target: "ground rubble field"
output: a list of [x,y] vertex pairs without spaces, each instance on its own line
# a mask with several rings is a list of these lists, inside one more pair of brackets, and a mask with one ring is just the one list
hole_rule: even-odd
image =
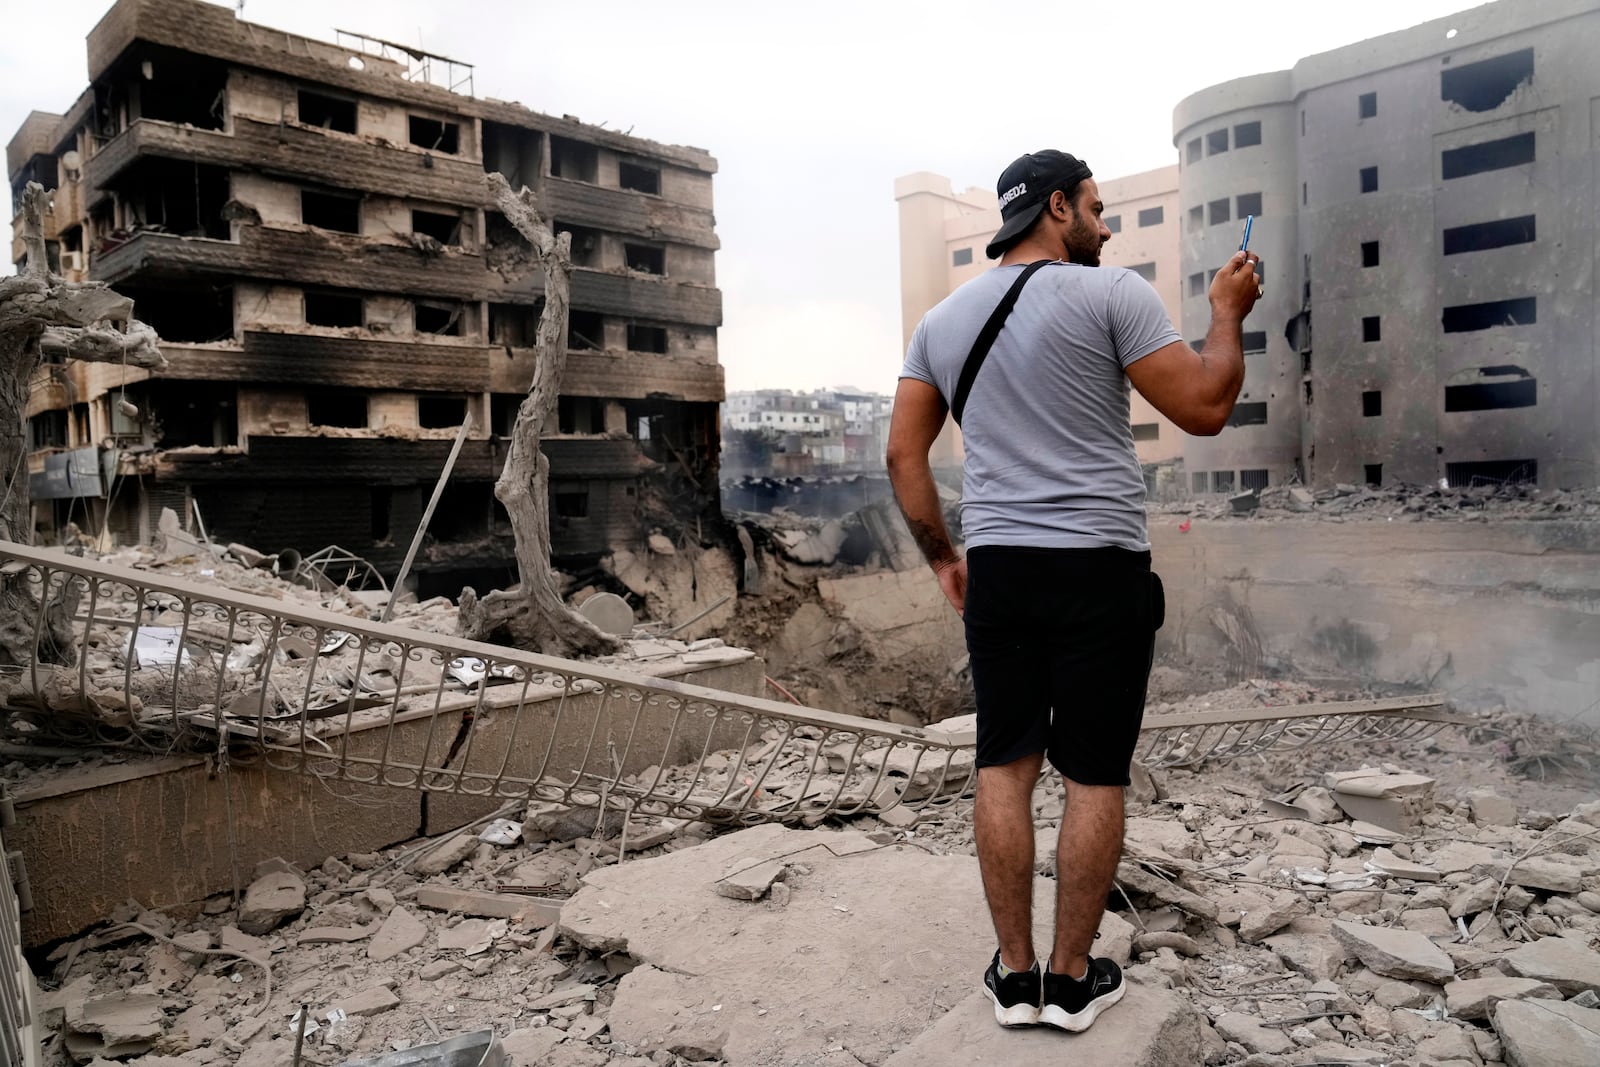
[[[1588,732],[1500,712],[1413,742],[1362,741],[1134,775],[1124,857],[1096,950],[1126,963],[1131,993],[1084,1035],[999,1030],[978,985],[992,947],[970,831],[970,801],[799,826],[733,829],[667,819],[645,832],[588,810],[542,806],[379,853],[331,857],[315,871],[272,860],[246,874],[244,892],[158,912],[134,903],[38,961],[48,1064],[122,1062],[135,1067],[287,1067],[294,1062],[298,1015],[306,1007],[302,1062],[332,1067],[492,1029],[514,1065],[879,1065],[1005,1063],[1032,1056],[1147,1065],[1407,1064],[1416,1067],[1557,1067],[1600,1062],[1600,818]],[[1059,781],[1046,776],[1035,795],[1037,944],[1046,945],[1057,829],[1064,802]],[[1400,829],[1352,819],[1338,801],[1360,769]],[[1185,700],[1180,707],[1247,705],[1273,682]]]

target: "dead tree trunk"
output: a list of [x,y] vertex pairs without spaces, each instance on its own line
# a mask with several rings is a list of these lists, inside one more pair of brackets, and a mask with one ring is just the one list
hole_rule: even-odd
[[[25,274],[0,280],[0,539],[30,544],[32,527],[27,464],[26,407],[30,385],[45,356],[54,362],[73,360],[123,363],[143,368],[165,369],[155,331],[132,318],[133,302],[100,283],[70,283],[48,272],[42,226],[47,195],[38,183],[29,183],[23,197],[23,224],[28,263]],[[21,662],[30,657],[39,604],[14,575],[0,577],[0,662]],[[41,659],[69,656],[71,644],[67,605],[54,603],[45,606],[45,632],[39,639]]]
[[515,194],[502,175],[495,173],[485,178],[505,219],[530,243],[545,276],[544,305],[538,328],[536,369],[529,391],[519,408],[505,465],[495,487],[495,494],[507,510],[513,530],[521,586],[515,590],[492,592],[480,599],[470,587],[460,595],[459,632],[472,639],[493,641],[561,656],[594,655],[616,650],[618,641],[563,604],[550,566],[549,507],[549,464],[539,441],[557,406],[566,357],[571,264],[569,233],[555,234],[537,209],[535,193],[525,187]]

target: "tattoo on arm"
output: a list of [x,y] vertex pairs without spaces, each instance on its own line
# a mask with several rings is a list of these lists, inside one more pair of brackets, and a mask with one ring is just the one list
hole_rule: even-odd
[[907,525],[917,545],[930,564],[935,565],[956,559],[956,554],[942,523],[934,523],[916,519],[906,516]]

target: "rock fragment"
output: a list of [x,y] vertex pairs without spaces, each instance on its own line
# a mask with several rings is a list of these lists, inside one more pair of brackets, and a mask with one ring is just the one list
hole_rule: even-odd
[[375,962],[387,961],[421,944],[427,935],[427,927],[404,907],[397,906],[390,912],[377,932],[367,944],[367,956]]
[[1404,979],[1419,979],[1441,984],[1454,978],[1454,966],[1449,957],[1427,937],[1412,932],[1341,921],[1332,923],[1333,935],[1350,955],[1354,955],[1373,971],[1388,977]]
[[305,881],[292,871],[276,869],[258,878],[247,888],[241,907],[238,922],[239,929],[245,933],[255,935],[264,934],[303,911],[306,905],[307,887]]
[[1581,939],[1573,937],[1546,937],[1515,949],[1506,956],[1506,962],[1517,975],[1550,983],[1566,997],[1575,996],[1587,990],[1600,990],[1600,954],[1589,948]]
[[1452,982],[1444,987],[1447,1009],[1450,1015],[1465,1020],[1487,1019],[1494,1001],[1524,999],[1562,999],[1560,991],[1550,984],[1534,979],[1493,976]]

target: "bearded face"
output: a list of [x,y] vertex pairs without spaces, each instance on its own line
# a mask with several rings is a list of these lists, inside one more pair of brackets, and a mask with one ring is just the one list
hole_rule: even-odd
[[1073,224],[1065,236],[1068,262],[1097,268],[1100,264],[1100,251],[1104,241],[1099,220],[1091,213],[1080,212],[1075,202],[1072,206]]

